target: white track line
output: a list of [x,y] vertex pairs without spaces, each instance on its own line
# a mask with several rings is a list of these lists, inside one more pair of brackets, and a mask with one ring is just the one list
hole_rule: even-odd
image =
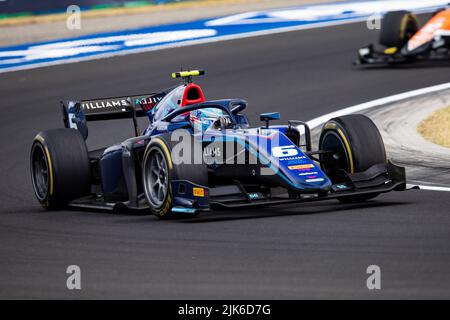
[[[369,109],[382,106],[387,104],[431,93],[438,92],[443,90],[450,89],[450,82],[442,84],[433,86],[411,91],[402,93],[395,95],[382,98],[346,108],[327,114],[321,116],[313,119],[307,122],[307,123],[311,129],[315,128],[323,124],[330,119],[336,117],[358,112]],[[435,186],[417,185],[421,190],[442,191],[450,192],[450,187],[441,187]]]
[[437,191],[441,191],[450,192],[450,187],[444,187],[430,186],[418,185],[418,187],[422,190]]
[[398,94],[382,98],[346,108],[315,118],[307,122],[310,128],[312,129],[319,126],[324,123],[331,118],[349,114],[354,113],[392,103],[430,93],[441,91],[446,89],[450,89],[450,82],[442,84],[433,86],[411,91]]

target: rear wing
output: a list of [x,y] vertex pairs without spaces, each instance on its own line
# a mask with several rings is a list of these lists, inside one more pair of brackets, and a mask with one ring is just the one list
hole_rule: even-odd
[[61,105],[63,113],[63,119],[65,127],[79,130],[85,140],[88,136],[87,121],[93,121],[119,119],[125,119],[129,118],[133,120],[136,135],[139,135],[139,130],[137,124],[136,118],[149,114],[170,90],[162,92],[128,97],[119,97],[91,100],[69,101],[65,102],[61,100]]

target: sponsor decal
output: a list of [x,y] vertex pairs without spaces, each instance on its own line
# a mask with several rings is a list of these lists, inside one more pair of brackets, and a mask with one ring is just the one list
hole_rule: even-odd
[[262,195],[259,193],[249,193],[248,195],[250,199],[255,200],[262,198]]
[[280,158],[280,161],[286,161],[299,160],[306,159],[306,156],[294,156],[296,157],[292,157]]
[[99,109],[108,108],[125,107],[129,107],[130,105],[129,101],[126,99],[120,99],[116,100],[105,100],[82,102],[82,106],[84,110]]
[[138,96],[135,100],[135,105],[140,105],[143,110],[147,112],[151,110],[162,100],[165,95],[166,94],[157,94],[149,96],[139,97]]
[[298,175],[300,176],[311,175],[316,175],[319,173],[317,172],[307,172],[303,173],[299,173]]
[[205,190],[203,188],[195,187],[193,189],[193,195],[197,197],[204,197],[205,195]]
[[[302,165],[298,165],[288,166],[289,171],[290,170],[304,170],[312,168],[314,168],[314,165],[312,164],[300,164]],[[309,172],[308,174],[310,174]]]
[[316,178],[314,179],[307,179],[304,181],[309,182],[319,182],[324,181],[324,178]]

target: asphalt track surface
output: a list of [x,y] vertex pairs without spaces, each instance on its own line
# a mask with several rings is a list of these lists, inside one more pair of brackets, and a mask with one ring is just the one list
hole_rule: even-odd
[[[150,215],[117,214],[73,210],[54,212],[45,212],[35,200],[30,181],[28,156],[32,139],[39,130],[62,126],[58,101],[62,99],[141,94],[174,85],[168,74],[180,67],[201,67],[207,70],[207,76],[199,80],[208,98],[240,97],[249,101],[248,114],[255,123],[259,112],[280,111],[284,119],[309,119],[345,107],[388,95],[450,81],[450,64],[429,64],[391,69],[381,68],[362,70],[350,66],[357,48],[377,39],[375,34],[359,23],[329,28],[301,31],[194,46],[10,73],[0,75],[1,114],[0,119],[1,148],[0,157],[0,298],[125,298],[180,299],[203,298],[220,299],[265,298],[269,299],[332,298],[450,298],[450,194],[446,192],[414,191],[389,193],[362,205],[341,205],[334,201],[254,210],[207,213],[195,219],[161,221]],[[90,146],[107,145],[133,134],[128,121],[113,121],[91,125]],[[82,274],[82,291],[66,290],[66,267],[73,264],[80,265]],[[369,291],[366,287],[366,267],[374,264],[382,268],[382,290]]]

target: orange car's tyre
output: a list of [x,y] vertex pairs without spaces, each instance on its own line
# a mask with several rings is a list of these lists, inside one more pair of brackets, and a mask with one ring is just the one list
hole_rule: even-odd
[[379,44],[389,47],[395,47],[399,49],[404,46],[415,33],[419,30],[418,21],[415,15],[408,11],[400,11],[395,11],[386,13],[382,19]]
[[[335,157],[330,157],[326,155],[321,156],[322,163],[321,166],[324,172],[333,180],[333,173],[337,170],[344,170],[350,174],[364,171],[376,164],[387,162],[385,149],[383,141],[378,129],[371,119],[364,115],[358,114],[352,114],[331,119],[323,126],[319,141],[319,150],[331,150],[335,151]],[[343,197],[339,199],[341,202],[350,203],[364,201],[376,197],[378,193],[364,195]],[[335,183],[341,181],[332,181]]]
[[55,209],[63,207],[71,200],[90,194],[91,181],[90,164],[88,152],[84,139],[77,130],[62,128],[43,131],[38,133],[33,142],[30,157],[30,164],[32,183],[35,195],[37,199],[45,209]]

